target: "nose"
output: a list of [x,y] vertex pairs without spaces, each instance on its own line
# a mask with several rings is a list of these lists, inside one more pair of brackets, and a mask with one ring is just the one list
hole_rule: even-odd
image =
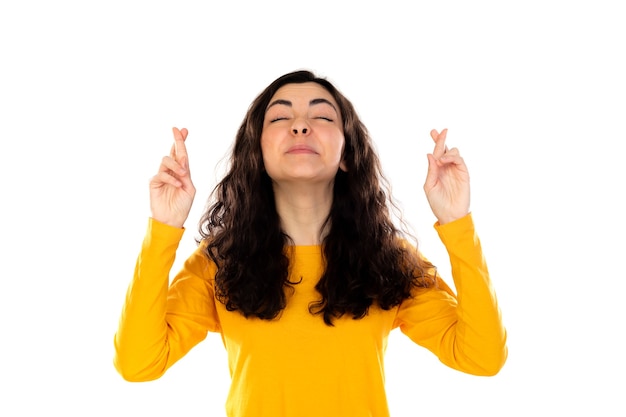
[[305,120],[299,118],[294,120],[294,122],[292,126],[292,132],[295,136],[296,135],[300,134],[305,135],[310,132],[310,127]]

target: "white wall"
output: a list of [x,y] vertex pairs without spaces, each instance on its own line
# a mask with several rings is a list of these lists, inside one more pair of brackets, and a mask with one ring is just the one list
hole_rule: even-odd
[[171,126],[188,127],[192,173],[198,192],[178,263],[194,248],[195,225],[218,173],[215,168],[226,153],[250,101],[274,78],[294,69],[308,68],[328,77],[353,101],[375,140],[394,191],[421,240],[422,249],[448,277],[446,256],[432,229],[433,217],[422,194],[427,152],[432,148],[429,129],[449,127],[449,145],[460,147],[472,174],[472,206],[509,333],[510,358],[500,374],[492,378],[470,377],[445,368],[434,357],[398,333],[392,335],[387,357],[387,378],[392,416],[449,415],[624,415],[619,386],[625,371],[623,334],[625,171],[621,149],[626,136],[624,40],[626,33],[618,1],[532,1],[511,3],[491,1],[386,2],[241,0],[206,6],[201,1],[5,2],[0,6],[0,120],[2,143],[0,225],[2,286],[0,290],[2,415],[20,416],[59,413],[66,415],[222,415],[228,380],[226,360],[219,336],[213,334],[158,381],[140,384],[125,383],[112,367],[113,335],[148,217],[148,180],[171,145]]

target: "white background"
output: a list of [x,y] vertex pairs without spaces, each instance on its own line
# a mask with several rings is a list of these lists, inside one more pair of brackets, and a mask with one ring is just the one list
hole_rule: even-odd
[[625,18],[619,1],[431,2],[310,1],[306,2],[266,0],[257,2],[5,1],[0,5],[0,113],[2,201],[0,205],[1,275],[0,414],[4,416],[62,415],[67,416],[221,416],[229,380],[225,354],[219,336],[212,334],[156,382],[125,383],[112,367],[113,336],[149,214],[147,184],[171,143],[171,126],[188,127],[192,175],[198,190],[177,264],[192,251],[197,220],[222,168],[221,162],[252,99],[278,75],[305,67],[329,78],[352,100],[375,141],[395,194],[420,240],[420,246],[448,279],[447,257],[432,228],[434,219],[422,194],[431,129],[449,127],[449,144],[460,148],[472,173],[472,207],[508,331],[510,356],[501,373],[491,378],[471,377],[446,368],[433,356],[394,330],[390,338],[386,364],[388,394],[392,416],[624,415],[624,349],[625,170],[622,149],[626,137]]

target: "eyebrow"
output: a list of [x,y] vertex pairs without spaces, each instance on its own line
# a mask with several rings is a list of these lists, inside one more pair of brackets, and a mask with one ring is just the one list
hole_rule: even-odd
[[[311,100],[310,99],[309,106],[311,106],[319,104],[327,104],[331,106],[335,111],[338,115],[340,113],[339,112],[335,106],[328,100],[324,98],[316,98]],[[273,106],[278,105],[284,105],[290,107],[292,107],[292,102],[288,100],[282,99],[277,99],[271,103],[267,106],[266,111]]]

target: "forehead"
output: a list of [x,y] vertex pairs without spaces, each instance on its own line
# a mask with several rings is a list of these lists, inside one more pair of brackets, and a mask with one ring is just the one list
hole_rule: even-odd
[[313,99],[320,98],[324,98],[331,102],[338,109],[338,105],[332,95],[323,87],[321,85],[314,82],[305,82],[307,83],[287,84],[278,89],[270,101],[270,103],[278,99],[282,99],[290,101],[295,104],[299,101],[308,104]]

